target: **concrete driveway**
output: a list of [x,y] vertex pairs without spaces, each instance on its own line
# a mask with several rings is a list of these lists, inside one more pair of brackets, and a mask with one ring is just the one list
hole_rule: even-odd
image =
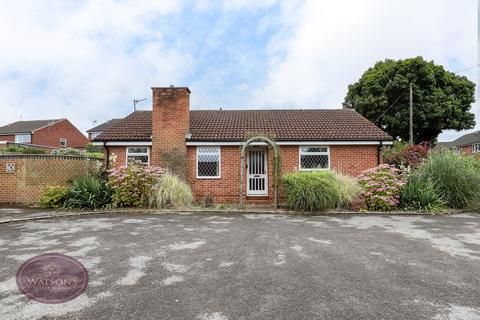
[[[437,217],[413,216],[372,216],[302,217],[258,214],[213,216],[191,215],[102,214],[91,216],[0,225],[0,319],[295,319],[480,319],[480,215],[469,214]],[[30,301],[16,289],[15,274],[21,263],[32,256],[48,252],[60,252],[77,258],[89,271],[90,283],[86,292],[72,301],[58,305],[47,305]]]

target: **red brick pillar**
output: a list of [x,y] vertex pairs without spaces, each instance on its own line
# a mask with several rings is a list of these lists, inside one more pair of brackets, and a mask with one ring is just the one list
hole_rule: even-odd
[[151,89],[153,94],[152,115],[152,137],[151,160],[151,165],[158,165],[169,169],[183,178],[186,176],[186,136],[189,132],[190,114],[190,90],[186,87],[155,87]]

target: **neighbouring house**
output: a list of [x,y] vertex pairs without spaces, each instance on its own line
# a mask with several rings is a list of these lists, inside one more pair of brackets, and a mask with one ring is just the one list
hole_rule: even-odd
[[[273,140],[280,153],[281,173],[296,171],[308,171],[332,169],[351,175],[357,175],[364,170],[374,167],[382,162],[381,147],[392,143],[392,138],[371,122],[352,109],[236,110],[190,110],[190,90],[184,87],[153,88],[152,111],[136,111],[112,125],[94,139],[94,144],[105,146],[107,158],[116,158],[115,166],[124,165],[133,159],[146,164],[166,167],[186,177],[197,200],[211,195],[217,203],[244,201],[248,203],[270,203],[273,199],[274,148],[270,147],[268,140]],[[245,152],[242,158],[242,148]]]
[[16,145],[20,145],[28,147],[36,147],[52,149],[59,148],[84,148],[89,141],[68,119],[61,119],[36,120],[24,121],[19,121],[0,127],[0,146]]
[[475,132],[466,134],[460,137],[453,141],[449,142],[439,142],[437,146],[452,149],[456,154],[470,155],[474,154],[478,156],[480,155],[480,130]]
[[88,135],[88,138],[91,140],[95,139],[96,137],[102,133],[108,128],[120,120],[122,119],[111,119],[86,131]]

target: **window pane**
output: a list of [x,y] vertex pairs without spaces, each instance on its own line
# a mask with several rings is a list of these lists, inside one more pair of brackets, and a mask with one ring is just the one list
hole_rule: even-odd
[[15,135],[15,142],[20,143],[30,143],[31,141],[31,136],[28,134],[21,134],[19,135]]
[[198,154],[198,176],[201,177],[214,177],[219,176],[219,155],[215,154]]
[[219,153],[219,147],[199,147],[198,146],[197,151],[199,154],[204,153]]
[[136,161],[137,163],[138,161],[143,164],[148,164],[148,156],[128,156],[127,161],[128,163]]
[[309,147],[301,147],[301,152],[303,153],[307,153],[320,152],[324,153],[328,152],[328,148],[326,147],[311,147],[307,146]]
[[304,169],[324,169],[328,168],[328,155],[301,155],[301,168]]
[[147,149],[149,148],[145,147],[129,147],[127,152],[131,154],[136,153],[142,153],[146,154],[147,153]]

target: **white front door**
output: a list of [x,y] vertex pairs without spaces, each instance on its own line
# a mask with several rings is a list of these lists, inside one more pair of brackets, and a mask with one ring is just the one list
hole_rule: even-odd
[[252,196],[268,196],[268,174],[267,170],[268,166],[267,157],[267,152],[264,150],[248,150],[247,173],[247,195]]

